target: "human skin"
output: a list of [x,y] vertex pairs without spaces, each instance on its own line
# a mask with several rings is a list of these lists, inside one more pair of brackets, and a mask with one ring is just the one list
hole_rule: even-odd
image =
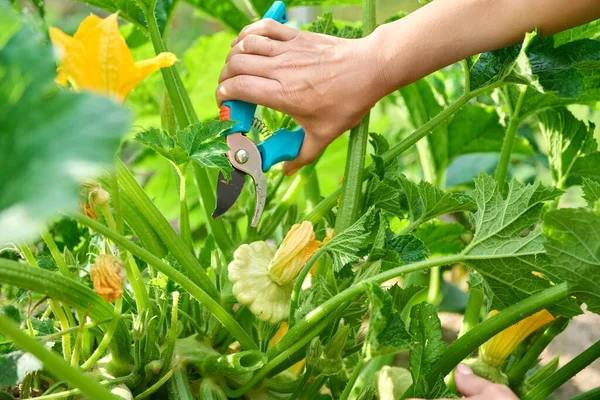
[[284,170],[289,175],[311,162],[339,135],[358,124],[371,107],[384,96],[433,72],[470,56],[519,43],[527,32],[538,29],[542,35],[549,35],[600,18],[600,0],[435,0],[398,21],[380,26],[370,35],[360,39],[345,39],[293,29],[269,19],[259,21],[244,28],[232,43],[232,48],[219,79],[216,95],[218,104],[228,100],[241,100],[267,106],[289,115],[305,129],[306,136],[297,159],[285,163]]
[[[461,364],[457,366],[454,376],[457,389],[464,396],[463,398],[467,400],[519,400],[516,396],[507,386],[490,382],[474,374],[472,370],[467,365]],[[407,399],[410,400],[420,400],[418,399]],[[451,400],[449,399],[439,399],[442,400]]]

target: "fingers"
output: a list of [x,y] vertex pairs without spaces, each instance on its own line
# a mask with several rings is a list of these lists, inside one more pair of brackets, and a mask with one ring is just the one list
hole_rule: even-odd
[[288,26],[279,23],[271,19],[263,19],[245,27],[232,43],[232,48],[249,35],[255,35],[262,36],[281,41],[288,41],[293,39],[298,35],[299,31]]
[[268,57],[245,54],[237,54],[228,61],[221,72],[219,79],[219,83],[239,75],[249,75],[266,78],[269,78],[269,72],[273,72],[275,61]]
[[284,50],[281,41],[271,39],[267,37],[255,35],[252,34],[247,36],[233,47],[227,57],[228,62],[235,54],[251,54],[272,57],[282,54]]
[[217,89],[216,96],[219,108],[224,101],[231,100],[240,100],[251,103],[258,104],[271,108],[276,108],[281,102],[280,96],[281,90],[279,82],[262,77],[247,75],[237,75],[220,83]]
[[315,136],[307,133],[300,151],[297,158],[291,161],[284,163],[284,173],[289,176],[295,173],[302,167],[314,161],[324,150],[328,143],[319,142]]
[[457,388],[463,395],[468,396],[473,396],[477,395],[481,393],[488,387],[494,384],[474,374],[472,370],[467,366],[463,364],[459,364],[455,371],[455,380]]

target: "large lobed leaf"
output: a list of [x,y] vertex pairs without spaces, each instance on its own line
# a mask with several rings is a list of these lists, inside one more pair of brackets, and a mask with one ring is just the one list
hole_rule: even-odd
[[[475,180],[475,190],[474,194],[479,210],[473,215],[472,224],[476,230],[472,241],[463,252],[467,257],[466,263],[478,271],[485,281],[486,293],[490,301],[490,309],[502,309],[552,285],[549,281],[540,277],[538,273],[542,272],[547,262],[544,247],[544,240],[540,226],[542,208],[545,201],[553,200],[562,193],[557,189],[543,186],[538,182],[531,185],[523,185],[515,180],[510,181],[506,197],[501,194],[497,183],[492,177],[482,174]],[[570,316],[578,314],[580,309],[574,304],[565,302],[552,309],[554,313]],[[557,284],[563,279],[553,281]]]
[[600,314],[600,215],[584,209],[560,209],[549,212],[545,215],[543,229],[547,240],[544,245],[550,261],[544,268],[543,272],[553,279],[567,280],[570,294],[575,296],[579,302],[586,303],[588,310]]
[[[56,70],[51,48],[31,25],[27,24],[8,40],[4,48],[0,49],[0,166],[0,246],[8,241],[30,238],[37,233],[44,221],[59,211],[71,211],[76,209],[80,183],[83,179],[92,177],[111,165],[113,157],[129,124],[129,114],[110,99],[88,94],[77,94],[60,90],[55,82]],[[0,13],[19,19],[6,5],[0,5]]]

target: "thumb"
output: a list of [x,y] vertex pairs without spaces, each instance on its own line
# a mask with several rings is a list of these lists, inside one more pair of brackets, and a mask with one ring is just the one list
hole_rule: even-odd
[[284,171],[287,176],[292,175],[302,167],[314,161],[324,150],[327,144],[316,139],[315,136],[307,132],[303,143],[299,153],[296,159],[289,161],[284,164]]
[[493,383],[476,375],[469,367],[463,364],[459,364],[456,369],[454,375],[457,388],[462,395],[467,396],[475,396],[481,394],[488,388],[495,385]]

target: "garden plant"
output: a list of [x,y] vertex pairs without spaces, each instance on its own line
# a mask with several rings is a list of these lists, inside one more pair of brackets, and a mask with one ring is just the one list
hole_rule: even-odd
[[[242,28],[266,13],[273,2],[264,0],[106,0],[80,0],[95,8],[69,33],[47,23],[45,2],[0,2],[0,398],[181,399],[385,399],[458,397],[452,371],[462,362],[486,379],[509,386],[521,399],[543,400],[600,356],[599,341],[562,366],[557,359],[540,366],[540,353],[582,312],[600,313],[600,160],[595,123],[600,97],[600,20],[549,37],[532,30],[521,44],[468,58],[384,97],[349,135],[340,138],[316,161],[287,178],[278,163],[268,173],[264,211],[258,227],[251,224],[256,204],[253,184],[247,184],[232,208],[214,219],[218,176],[227,181],[233,174],[225,133],[236,121],[220,121],[214,91],[232,41]],[[353,40],[370,34],[377,26],[404,17],[376,18],[375,0],[289,0],[285,6],[362,4],[362,21],[339,21],[327,13],[297,28]],[[199,38],[175,54],[168,47],[176,7],[197,8],[224,28]],[[295,129],[296,122],[276,110],[260,107],[248,137],[258,144],[280,128]],[[443,335],[439,312],[464,314],[459,337],[449,343]],[[599,388],[578,395],[578,399],[600,398]]]

